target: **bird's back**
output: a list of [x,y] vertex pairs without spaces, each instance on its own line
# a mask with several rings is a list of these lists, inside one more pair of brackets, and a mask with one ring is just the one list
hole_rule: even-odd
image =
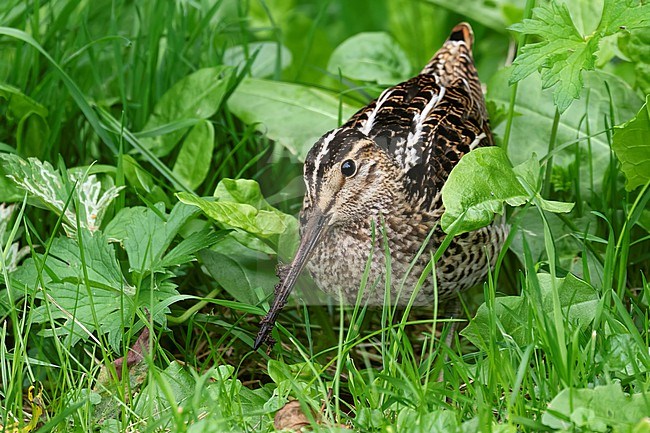
[[485,107],[482,89],[473,58],[472,51],[474,38],[471,28],[467,23],[461,23],[453,28],[447,40],[419,74],[426,75],[433,75],[438,77],[442,85],[452,87],[457,80],[469,89],[471,104],[470,111],[475,111],[473,115],[487,120],[487,113]]
[[384,91],[377,100],[373,101],[354,115],[341,129],[357,129],[373,140],[393,157],[404,173],[405,186],[409,200],[423,211],[433,211],[441,208],[440,191],[452,169],[464,154],[479,146],[494,145],[480,82],[472,56],[473,35],[470,26],[462,22],[454,28],[446,42],[417,76]]

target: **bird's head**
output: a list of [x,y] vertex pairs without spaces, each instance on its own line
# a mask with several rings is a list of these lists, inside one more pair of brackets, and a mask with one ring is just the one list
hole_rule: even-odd
[[385,150],[359,130],[350,128],[333,130],[323,136],[312,148],[308,154],[304,166],[304,177],[306,192],[301,217],[302,237],[310,236],[307,230],[312,220],[323,221],[323,231],[329,227],[345,225],[356,221],[388,212],[394,199],[395,189],[401,180],[400,176],[401,172]]

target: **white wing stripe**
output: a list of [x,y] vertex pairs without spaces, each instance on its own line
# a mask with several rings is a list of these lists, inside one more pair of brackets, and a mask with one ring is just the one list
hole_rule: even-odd
[[368,117],[360,131],[366,135],[369,135],[374,123],[376,115],[390,95],[395,88],[389,88],[384,90],[377,101],[375,107]]
[[470,144],[470,146],[469,144],[470,150],[474,150],[481,141],[483,139],[486,137],[486,134],[483,132],[477,136],[476,137]]
[[421,112],[415,115],[412,122],[415,126],[415,132],[409,132],[407,140],[407,147],[413,147],[417,143],[421,136],[424,123],[427,119],[429,115],[436,105],[441,101],[445,94],[445,87],[441,86],[438,94],[432,97],[430,101],[426,105]]

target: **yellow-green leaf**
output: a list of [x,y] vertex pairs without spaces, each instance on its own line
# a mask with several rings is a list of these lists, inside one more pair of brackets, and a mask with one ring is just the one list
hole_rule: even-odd
[[640,186],[644,185],[650,181],[650,94],[646,98],[646,102],[635,117],[622,125],[615,127],[612,146],[615,153],[621,164],[621,168],[626,178],[626,190],[631,191]]
[[492,221],[495,213],[501,213],[504,202],[516,206],[525,203],[528,196],[515,174],[506,154],[501,148],[496,147],[478,148],[465,155],[454,168],[442,189],[442,198],[445,209],[441,222],[443,230],[447,230],[457,219],[463,217],[463,221],[458,229],[460,233],[477,229],[487,225]]

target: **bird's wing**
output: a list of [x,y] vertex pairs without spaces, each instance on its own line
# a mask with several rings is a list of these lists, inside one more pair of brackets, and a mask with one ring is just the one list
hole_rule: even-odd
[[452,32],[449,38],[418,76],[385,90],[380,97],[354,115],[342,128],[356,128],[372,139],[392,156],[405,173],[404,179],[410,200],[424,210],[432,210],[440,207],[440,191],[451,170],[463,155],[476,147],[493,144],[480,83],[471,53],[472,37],[471,28],[466,24],[459,24]]

